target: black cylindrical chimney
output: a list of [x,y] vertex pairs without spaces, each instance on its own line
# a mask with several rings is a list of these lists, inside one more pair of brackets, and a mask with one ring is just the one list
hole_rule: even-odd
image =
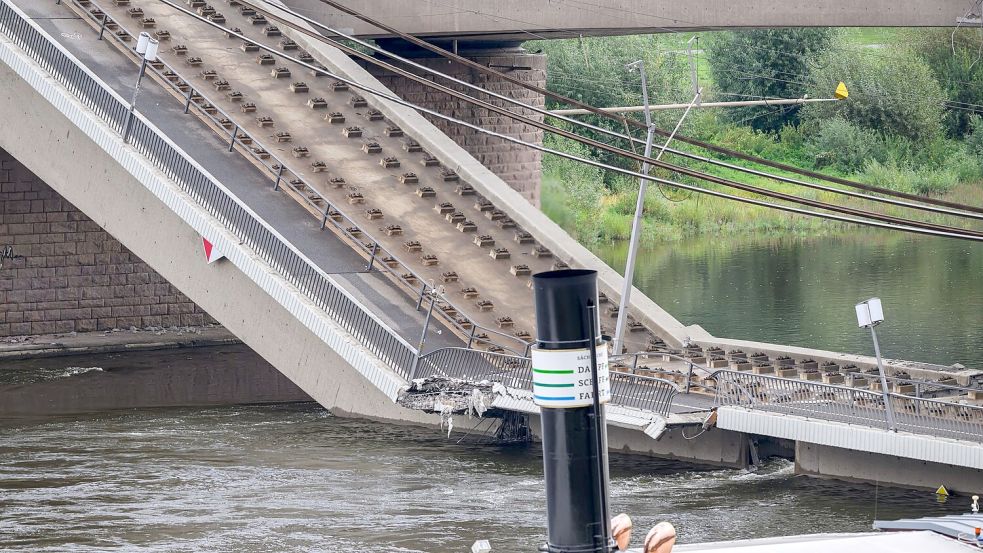
[[599,335],[596,270],[564,270],[540,273],[533,276],[537,324],[537,344],[532,353],[533,387],[534,399],[541,411],[545,482],[547,495],[548,539],[546,550],[552,553],[609,553],[615,545],[610,537],[609,514],[607,510],[608,468],[603,404],[610,400],[606,348],[597,348],[597,387],[592,376],[591,352],[598,344],[590,342]]

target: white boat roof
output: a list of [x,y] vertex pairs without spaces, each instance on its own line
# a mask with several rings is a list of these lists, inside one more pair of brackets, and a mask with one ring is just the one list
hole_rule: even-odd
[[931,531],[904,531],[906,532],[842,534],[820,534],[695,544],[678,544],[673,549],[673,553],[830,553],[831,551],[845,553],[967,553],[980,550],[977,546],[959,542]]

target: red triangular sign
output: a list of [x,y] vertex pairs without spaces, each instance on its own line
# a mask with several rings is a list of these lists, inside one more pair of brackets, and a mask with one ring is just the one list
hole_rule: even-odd
[[207,263],[210,264],[224,257],[213,244],[203,237],[202,238],[203,247],[206,258]]

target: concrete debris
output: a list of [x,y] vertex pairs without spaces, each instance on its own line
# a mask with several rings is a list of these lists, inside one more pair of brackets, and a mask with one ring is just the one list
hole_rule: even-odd
[[474,382],[446,377],[432,377],[423,379],[416,379],[411,382],[409,387],[401,393],[397,401],[400,405],[413,409],[436,413],[447,411],[452,414],[457,414],[482,417],[487,413],[492,402],[493,396],[493,384],[487,381]]

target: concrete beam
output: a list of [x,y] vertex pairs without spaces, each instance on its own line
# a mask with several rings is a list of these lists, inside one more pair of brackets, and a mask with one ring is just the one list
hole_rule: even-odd
[[983,471],[977,469],[887,455],[864,452],[814,444],[800,441],[795,444],[795,473],[804,475],[853,482],[878,483],[891,486],[929,490],[933,491],[944,484],[949,491],[967,495],[978,494],[983,490]]
[[[968,3],[964,0],[871,0],[864,2],[845,0],[791,0],[780,2],[769,0],[697,0],[666,2],[653,2],[646,0],[595,0],[591,1],[503,0],[492,3],[479,0],[434,0],[411,2],[395,0],[347,0],[345,5],[411,34],[423,37],[483,41],[522,41],[540,38],[567,38],[579,36],[618,35],[733,28],[859,26],[896,27],[953,27],[959,18],[967,15]],[[318,0],[285,0],[288,5],[333,27],[354,29],[355,34],[369,38],[386,37],[378,30],[351,16],[341,14]]]
[[[5,124],[0,127],[0,146],[151,266],[189,298],[196,302],[314,399],[337,414],[352,414],[373,419],[439,425],[439,418],[396,406],[388,395],[362,375],[351,363],[253,280],[230,261],[206,265],[201,252],[200,234],[159,198],[134,173],[154,178],[157,186],[177,187],[149,165],[143,157],[123,145],[120,138],[49,77],[41,77],[40,69],[20,54],[9,42],[1,42],[0,51],[0,87],[0,105],[5,105]],[[8,64],[37,68],[29,83]],[[74,110],[78,122],[61,110]],[[355,339],[348,339],[346,348],[357,347]],[[126,164],[112,154],[125,156]]]

